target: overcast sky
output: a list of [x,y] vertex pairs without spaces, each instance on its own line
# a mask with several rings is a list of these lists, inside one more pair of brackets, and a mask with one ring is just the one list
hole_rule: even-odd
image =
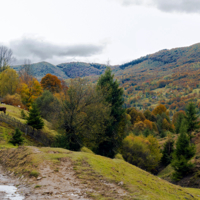
[[163,49],[169,49],[177,47],[189,46],[200,42],[200,0],[101,0],[16,0],[1,0],[0,20],[1,24],[0,37],[0,44],[5,45],[12,49],[19,63],[25,59],[29,59],[33,62],[46,61],[56,64],[73,61],[93,62],[106,64],[109,59],[111,65],[121,64],[157,51]]

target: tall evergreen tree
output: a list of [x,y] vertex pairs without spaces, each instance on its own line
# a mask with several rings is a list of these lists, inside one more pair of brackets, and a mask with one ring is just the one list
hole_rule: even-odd
[[178,180],[182,178],[182,176],[188,174],[190,171],[194,166],[189,160],[195,155],[196,149],[194,144],[190,144],[190,139],[186,132],[187,132],[187,126],[185,122],[185,120],[183,120],[181,127],[181,133],[178,138],[176,145],[176,148],[173,155],[172,166],[174,168],[175,172],[172,177],[176,180]]
[[192,132],[200,128],[199,123],[197,120],[198,118],[198,112],[194,104],[195,103],[190,103],[186,108],[186,114],[187,126],[188,124],[187,128],[187,132],[189,135],[191,139],[191,136]]
[[180,133],[180,130],[182,122],[183,121],[185,117],[183,113],[179,113],[177,119],[175,123],[175,130],[176,134]]
[[44,125],[44,123],[42,119],[39,111],[36,104],[34,103],[33,102],[32,107],[30,110],[29,115],[27,118],[27,124],[31,126],[36,129],[42,129]]
[[163,155],[161,159],[162,164],[166,166],[171,163],[172,158],[172,154],[174,151],[174,139],[173,141],[172,137],[169,137],[167,141],[165,142],[164,147],[162,153]]
[[96,153],[101,154],[99,155],[107,156],[112,158],[117,153],[117,149],[122,145],[122,141],[125,137],[124,133],[125,123],[125,110],[123,107],[124,102],[123,95],[123,89],[119,88],[119,84],[116,79],[115,81],[114,79],[114,75],[111,74],[111,69],[109,68],[108,67],[104,74],[102,75],[101,76],[98,81],[97,88],[102,91],[103,94],[107,103],[110,104],[111,108],[110,120],[106,122],[106,128],[104,140],[100,143],[96,151]]

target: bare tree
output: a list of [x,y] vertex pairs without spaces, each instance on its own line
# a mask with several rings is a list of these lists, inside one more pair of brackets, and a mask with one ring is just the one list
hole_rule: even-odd
[[13,59],[13,54],[12,50],[8,48],[5,46],[0,46],[0,72],[1,72],[6,69]]
[[34,73],[32,68],[31,61],[29,59],[25,59],[24,62],[24,63],[20,68],[19,72],[19,76],[23,81],[23,83],[24,81],[27,85],[29,81],[32,80],[33,76],[34,78]]

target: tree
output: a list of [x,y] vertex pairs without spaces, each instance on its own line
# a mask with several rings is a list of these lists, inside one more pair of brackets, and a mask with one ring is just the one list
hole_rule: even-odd
[[19,71],[19,75],[20,81],[28,85],[30,81],[32,81],[34,73],[31,65],[31,61],[29,60],[25,60],[24,63],[25,64],[21,66]]
[[161,115],[161,114],[166,112],[167,110],[165,106],[161,104],[157,106],[152,112],[154,115],[158,115],[157,114]]
[[33,102],[32,107],[30,110],[29,115],[27,118],[27,124],[31,126],[36,129],[42,129],[44,125],[44,123],[42,119],[39,111],[36,104],[34,103]]
[[10,144],[11,142],[14,146],[18,145],[18,146],[22,144],[24,140],[23,136],[22,138],[22,133],[19,129],[15,129],[15,131],[14,136],[13,134],[11,141],[10,139]]
[[124,159],[128,162],[141,168],[150,172],[155,172],[156,168],[158,165],[161,158],[161,155],[159,145],[157,139],[150,135],[146,138],[142,136],[137,136],[129,135],[123,140],[122,153]]
[[195,106],[194,103],[189,103],[189,104],[186,108],[186,121],[188,126],[187,127],[187,132],[189,135],[191,139],[192,132],[200,128],[199,123],[197,120],[198,118],[198,111],[197,111]]
[[124,132],[125,126],[125,110],[123,107],[124,102],[123,97],[123,89],[119,88],[119,84],[116,79],[115,81],[114,79],[114,75],[111,74],[111,72],[110,68],[107,68],[104,74],[100,76],[100,77],[97,84],[97,89],[101,91],[103,93],[105,100],[111,107],[110,119],[105,123],[106,127],[105,136],[104,140],[100,143],[96,151],[96,153],[113,158],[119,148],[122,144],[122,142],[125,136],[125,130]]
[[190,144],[190,139],[186,132],[187,132],[187,126],[184,119],[184,121],[182,123],[181,128],[181,132],[179,136],[176,144],[176,148],[174,151],[172,162],[171,164],[175,171],[174,175],[173,173],[173,178],[176,180],[180,180],[183,176],[184,175],[188,174],[194,166],[189,160],[195,155],[196,149],[194,144]]
[[12,50],[4,46],[0,46],[0,73],[6,69],[7,69],[7,68],[12,60],[13,60],[13,56],[12,58],[13,53]]
[[42,78],[41,82],[41,86],[42,84],[43,89],[51,91],[52,93],[59,92],[60,92],[62,88],[61,81],[57,76],[51,74],[47,74]]
[[106,138],[105,134],[105,121],[109,121],[110,117],[110,108],[108,104],[104,100],[103,96],[100,92],[96,90],[95,86],[88,84],[88,81],[86,79],[78,78],[76,79],[71,79],[70,85],[67,91],[66,98],[63,102],[63,119],[64,123],[65,133],[57,137],[57,142],[56,146],[66,148],[72,150],[80,150],[81,146],[86,146],[92,149],[96,148],[102,139]]
[[55,117],[57,117],[61,111],[61,107],[60,103],[57,99],[50,91],[46,90],[45,90],[40,97],[38,97],[35,101],[35,102],[37,106],[40,111],[42,117],[50,121],[52,120],[55,121]]
[[168,140],[165,142],[164,147],[162,151],[162,155],[163,153],[161,160],[162,164],[165,166],[169,165],[171,162],[172,158],[172,154],[174,151],[174,141],[172,137],[171,136],[170,134],[168,137]]
[[15,92],[17,88],[18,84],[19,81],[17,72],[14,69],[8,68],[4,70],[0,75],[0,95],[3,96],[7,95],[8,94],[13,95]]
[[31,79],[28,83],[29,84],[23,83],[25,82],[20,82],[19,86],[17,90],[17,91],[21,96],[23,104],[24,104],[28,107],[32,106],[31,105],[35,100],[36,99],[42,94],[42,88],[40,84],[36,78]]
[[176,116],[177,115],[175,120],[174,118],[175,123],[174,121],[175,127],[175,131],[177,134],[180,133],[181,125],[183,121],[185,118],[185,116],[183,112],[177,112]]

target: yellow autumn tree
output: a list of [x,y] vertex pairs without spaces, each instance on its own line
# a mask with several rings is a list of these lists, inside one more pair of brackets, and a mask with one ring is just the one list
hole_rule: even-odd
[[27,107],[30,107],[32,103],[33,103],[35,99],[39,97],[42,94],[42,90],[43,91],[41,86],[37,79],[34,78],[27,83],[29,84],[27,84],[23,82],[20,83],[18,90],[17,90],[20,95],[21,95],[22,101]]
[[1,73],[0,74],[0,94],[2,97],[8,94],[13,95],[15,92],[17,88],[18,83],[19,81],[17,72],[14,69],[8,68]]

